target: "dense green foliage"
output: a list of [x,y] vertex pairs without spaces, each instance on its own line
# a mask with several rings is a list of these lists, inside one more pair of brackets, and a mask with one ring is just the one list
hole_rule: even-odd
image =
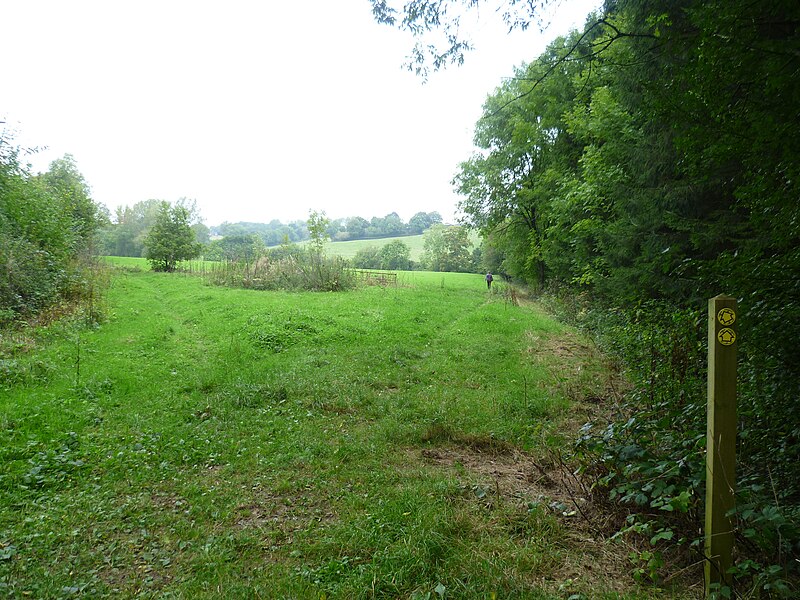
[[425,269],[433,271],[454,272],[472,272],[476,269],[472,259],[472,242],[467,228],[462,226],[446,226],[439,224],[433,226],[424,233],[424,250],[420,260],[421,266]]
[[410,247],[400,239],[396,239],[380,247],[373,245],[367,246],[359,250],[351,260],[351,264],[356,268],[367,269],[398,270],[411,270],[412,266]]
[[[156,220],[164,200],[150,199],[138,202],[131,206],[118,207],[113,217],[113,223],[107,223],[100,233],[100,241],[98,252],[104,255],[138,257],[144,257],[146,252],[145,245],[145,239]],[[209,229],[203,224],[195,201],[185,198],[180,198],[177,203],[188,212],[190,225],[195,233],[196,241],[204,245],[208,244],[210,239]]]
[[13,145],[11,140],[0,134],[0,324],[33,315],[64,300],[78,299],[93,292],[94,281],[87,266],[91,256],[95,232],[105,219],[104,211],[92,201],[88,186],[69,155],[52,162],[47,172],[33,176],[20,161],[20,150]]
[[[776,562],[786,574],[798,565],[787,557],[800,551],[796,522],[800,513],[800,365],[793,338],[800,312],[800,145],[796,133],[800,100],[800,4],[786,0],[773,3],[623,0],[606,2],[604,18],[590,17],[585,31],[554,42],[540,58],[525,66],[488,98],[474,138],[482,151],[463,164],[455,180],[468,221],[486,235],[484,259],[488,266],[537,286],[557,287],[569,294],[583,293],[597,306],[611,307],[595,325],[624,356],[638,386],[629,399],[629,418],[588,441],[611,469],[604,481],[619,496],[651,511],[678,499],[685,509],[698,510],[703,476],[701,450],[704,433],[703,334],[701,326],[706,299],[724,292],[740,299],[740,412],[739,493],[742,546],[758,559]],[[654,476],[664,482],[653,488]]]

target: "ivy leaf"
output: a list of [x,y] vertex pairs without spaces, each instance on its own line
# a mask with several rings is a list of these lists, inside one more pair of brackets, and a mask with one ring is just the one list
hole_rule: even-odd
[[667,529],[660,531],[653,536],[650,540],[650,545],[656,545],[659,541],[663,540],[667,540],[667,541],[671,540],[674,536],[674,532],[670,529]]

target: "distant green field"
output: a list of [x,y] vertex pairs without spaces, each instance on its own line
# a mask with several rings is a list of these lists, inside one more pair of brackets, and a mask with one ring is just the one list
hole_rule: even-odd
[[[329,255],[339,256],[346,259],[350,259],[354,257],[358,251],[371,246],[379,248],[395,240],[399,240],[406,244],[410,249],[410,258],[414,261],[419,261],[424,249],[424,245],[423,234],[419,235],[357,240],[338,242],[326,242],[325,249]],[[477,246],[480,242],[479,236],[475,233],[471,233],[471,237],[473,244]],[[131,265],[137,265],[147,269],[147,266],[142,264],[140,259],[132,259]],[[114,263],[118,265],[126,263],[119,257],[114,257]],[[298,243],[303,247],[308,241]]]
[[[410,249],[410,258],[414,261],[419,261],[424,249],[424,237],[421,233],[420,235],[356,240],[340,242],[328,242],[325,246],[326,251],[332,255],[340,256],[347,259],[353,258],[358,251],[367,247],[374,246],[379,248],[395,240],[399,240],[406,244]],[[480,238],[477,232],[471,231],[470,238],[474,246],[480,245]]]
[[406,244],[411,250],[410,254],[411,260],[419,261],[424,248],[423,235],[419,235],[374,239],[367,239],[338,242],[328,242],[325,247],[328,254],[339,256],[349,259],[354,257],[359,250],[372,246],[379,248],[395,240],[399,240]]

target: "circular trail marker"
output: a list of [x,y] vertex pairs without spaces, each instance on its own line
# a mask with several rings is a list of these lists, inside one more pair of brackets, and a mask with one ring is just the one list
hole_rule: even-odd
[[719,323],[726,327],[730,326],[735,322],[736,318],[736,314],[734,310],[730,308],[723,308],[718,312],[717,317]]
[[729,328],[724,328],[718,331],[717,338],[719,343],[725,346],[730,346],[734,344],[736,340],[736,334],[734,330]]

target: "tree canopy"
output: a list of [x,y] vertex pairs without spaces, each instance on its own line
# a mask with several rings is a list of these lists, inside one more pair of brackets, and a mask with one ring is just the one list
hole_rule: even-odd
[[423,236],[424,248],[420,261],[422,268],[433,271],[456,272],[469,272],[473,270],[472,255],[470,251],[472,245],[467,228],[462,226],[445,226],[438,223],[429,228]]
[[97,229],[105,218],[105,209],[91,199],[89,188],[70,154],[53,161],[46,172],[34,176],[20,160],[21,151],[6,133],[0,131],[0,323],[37,313],[66,299],[79,298],[88,285],[83,277]]
[[201,247],[195,238],[195,233],[191,226],[191,213],[189,208],[180,202],[173,205],[165,201],[161,201],[155,219],[144,240],[146,256],[153,270],[171,272],[175,270],[179,262],[195,258],[200,255]]
[[541,16],[545,7],[554,0],[407,0],[403,2],[388,0],[370,0],[374,17],[377,22],[411,33],[416,40],[405,66],[425,78],[433,70],[438,70],[453,64],[463,64],[466,55],[473,47],[462,26],[462,18],[469,10],[482,11],[485,7],[490,11],[499,14],[509,29],[526,29],[532,24],[544,25]]

